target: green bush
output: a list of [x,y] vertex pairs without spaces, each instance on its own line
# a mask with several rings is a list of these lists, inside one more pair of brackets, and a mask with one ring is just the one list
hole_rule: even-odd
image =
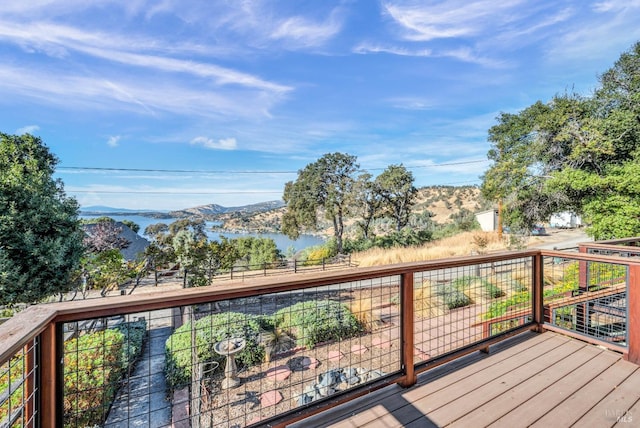
[[64,402],[65,426],[88,426],[101,425],[108,413],[120,385],[120,381],[127,371],[131,369],[141,352],[146,329],[146,321],[140,320],[135,322],[123,323],[115,328],[86,334],[67,341],[64,345]]
[[504,291],[499,287],[483,278],[472,276],[466,276],[464,277],[458,278],[453,282],[453,286],[460,291],[461,291],[468,295],[479,295],[485,298],[492,299],[505,296]]
[[323,263],[323,260],[328,261],[327,259],[329,259],[337,254],[337,247],[334,239],[331,239],[323,244],[305,248],[301,253],[299,258],[305,266],[320,265]]
[[462,291],[453,285],[449,284],[443,284],[445,285],[436,286],[434,295],[442,300],[448,309],[453,309],[462,307],[467,306],[473,303],[472,299],[468,296]]
[[[25,356],[20,354],[15,356],[9,361],[4,364],[0,365],[0,397],[3,397],[7,400],[0,404],[0,421],[3,421],[10,416],[10,411],[14,411],[22,405],[24,401],[24,383],[15,389],[15,383],[20,381],[23,377],[24,371]],[[9,396],[9,389],[13,384],[13,389]]]
[[115,329],[123,334],[123,339],[124,345],[122,355],[122,361],[123,367],[131,368],[141,353],[147,326],[145,319],[140,319],[136,321],[122,323],[115,327]]
[[274,315],[276,325],[287,332],[296,339],[298,344],[310,348],[319,343],[331,340],[339,340],[354,337],[362,331],[362,326],[346,306],[338,302],[328,300],[300,302],[280,310]]
[[529,291],[514,293],[512,296],[507,299],[503,299],[495,302],[490,305],[487,312],[483,314],[483,319],[492,319],[506,314],[508,310],[516,310],[530,308],[531,306],[531,295]]
[[[204,364],[210,368],[217,363],[220,371],[224,369],[225,357],[221,356],[214,351],[213,347],[216,342],[234,337],[243,337],[246,341],[246,347],[236,355],[237,365],[246,367],[261,363],[264,358],[264,349],[259,343],[262,319],[256,316],[233,312],[228,313],[216,314],[199,319],[195,324],[195,332],[198,361]],[[166,354],[166,376],[169,386],[174,389],[187,385],[191,381],[192,365],[192,350],[193,346],[191,330],[192,323],[186,323],[180,327],[168,338],[165,346]]]
[[112,329],[108,329],[101,332],[86,334],[77,338],[67,341],[64,346],[64,398],[65,426],[87,426],[100,425],[104,420],[119,387],[119,381],[123,373],[122,360],[124,337],[122,333]]

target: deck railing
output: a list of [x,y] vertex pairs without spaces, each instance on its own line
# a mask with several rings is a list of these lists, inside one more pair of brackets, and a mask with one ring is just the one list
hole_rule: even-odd
[[640,265],[632,259],[532,250],[526,251],[260,279],[224,285],[84,301],[32,306],[0,326],[0,426],[163,426],[248,426],[257,423],[275,426],[314,413],[391,383],[413,385],[417,373],[475,350],[486,350],[489,345],[525,330],[550,328],[606,345],[625,354],[631,361],[640,362],[640,338],[633,314],[640,314],[634,285],[640,280]]

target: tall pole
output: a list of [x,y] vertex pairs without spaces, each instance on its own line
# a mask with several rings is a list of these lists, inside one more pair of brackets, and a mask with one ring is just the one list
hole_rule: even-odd
[[503,210],[502,202],[502,198],[498,198],[498,209],[497,222],[498,236],[501,241],[503,236],[502,215],[502,208]]

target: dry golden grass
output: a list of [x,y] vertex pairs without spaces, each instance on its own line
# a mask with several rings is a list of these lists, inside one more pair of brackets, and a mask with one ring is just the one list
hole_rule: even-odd
[[350,303],[350,310],[366,331],[369,332],[380,325],[382,322],[379,316],[374,313],[373,308],[373,302],[371,297],[361,297]]
[[452,237],[436,241],[417,247],[396,248],[386,249],[377,248],[353,254],[351,259],[356,261],[361,266],[377,266],[398,263],[431,260],[457,256],[463,256],[477,253],[478,250],[474,244],[481,236],[483,243],[486,238],[486,247],[482,250],[488,252],[502,250],[506,249],[504,242],[499,239],[496,233],[475,231],[473,232],[465,232]]
[[416,316],[423,318],[431,318],[443,315],[445,313],[444,304],[433,293],[431,284],[426,280],[422,285],[422,286],[414,290],[414,312]]

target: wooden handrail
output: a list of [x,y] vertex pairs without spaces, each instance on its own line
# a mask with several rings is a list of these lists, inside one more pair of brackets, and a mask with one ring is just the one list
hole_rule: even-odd
[[50,323],[75,321],[90,317],[101,317],[205,303],[241,297],[247,297],[283,291],[290,291],[357,281],[442,269],[454,268],[479,264],[486,264],[534,256],[554,257],[595,262],[614,263],[640,266],[640,260],[624,259],[608,256],[585,254],[576,255],[555,251],[534,249],[514,252],[505,252],[399,264],[375,267],[362,267],[337,271],[306,273],[295,276],[273,277],[253,279],[249,282],[235,281],[229,282],[219,287],[213,286],[167,291],[159,291],[143,295],[132,295],[45,304],[29,307],[0,326],[0,362],[5,361],[18,351],[24,344],[47,328]]

